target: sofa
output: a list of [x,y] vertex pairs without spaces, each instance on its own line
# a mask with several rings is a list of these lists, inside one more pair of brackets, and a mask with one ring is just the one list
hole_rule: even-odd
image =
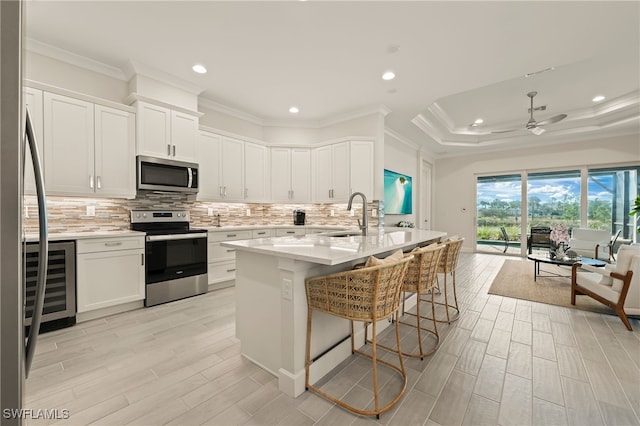
[[596,230],[580,228],[574,228],[571,233],[571,237],[568,244],[570,249],[576,252],[580,256],[609,261],[612,259],[611,242],[611,235],[609,231],[603,230]]

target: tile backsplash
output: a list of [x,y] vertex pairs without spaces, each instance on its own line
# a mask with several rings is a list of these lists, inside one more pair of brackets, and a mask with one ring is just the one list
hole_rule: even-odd
[[[148,193],[139,195],[133,200],[119,199],[66,197],[47,196],[47,211],[50,233],[109,231],[126,230],[130,228],[130,210],[189,210],[191,218],[191,226],[195,228],[214,227],[217,223],[216,215],[220,215],[220,226],[266,225],[293,225],[293,209],[302,209],[306,211],[306,225],[332,225],[348,227],[357,227],[357,219],[362,215],[362,203],[354,203],[353,217],[344,204],[322,204],[318,203],[300,204],[246,203],[223,203],[196,201],[190,196],[179,194],[162,194]],[[38,232],[38,210],[35,196],[25,196],[23,221],[26,233]],[[378,207],[378,201],[368,202],[369,226],[375,228],[378,224],[378,218],[370,213]],[[211,208],[214,216],[208,216]],[[93,209],[96,215],[88,215]]]

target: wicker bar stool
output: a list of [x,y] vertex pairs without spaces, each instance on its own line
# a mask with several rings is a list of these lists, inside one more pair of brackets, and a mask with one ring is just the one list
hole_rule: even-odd
[[[437,329],[437,322],[435,319],[435,311],[434,290],[436,286],[438,266],[445,249],[445,245],[435,243],[425,247],[417,248],[405,255],[414,257],[410,263],[402,287],[404,293],[409,292],[416,293],[416,313],[409,312],[405,311],[404,303],[405,297],[402,298],[402,314],[415,317],[416,323],[405,322],[397,318],[397,322],[417,329],[417,334],[419,353],[414,353],[399,351],[405,356],[424,359],[424,357],[433,354],[439,345],[439,335]],[[426,317],[421,314],[421,308],[422,296],[430,293],[431,313],[432,317]],[[423,345],[423,331],[435,336],[435,344],[432,349],[425,352]],[[421,325],[421,319],[427,319],[433,321],[433,330],[426,328]],[[398,349],[378,343],[378,346],[395,352]]]
[[[407,380],[402,354],[398,353],[399,367],[377,357],[376,332],[376,322],[393,315],[399,309],[401,286],[412,257],[408,256],[398,261],[381,265],[337,273],[329,275],[309,278],[305,281],[306,286],[308,309],[305,370],[305,384],[306,388],[348,410],[361,415],[375,415],[379,418],[380,413],[387,411],[400,399],[406,390]],[[352,353],[359,354],[372,360],[374,404],[374,410],[359,409],[331,395],[309,383],[309,372],[312,364],[311,353],[312,316],[314,311],[319,311],[350,320],[351,324],[351,339]],[[400,373],[403,383],[400,392],[386,405],[380,407],[377,373],[378,362]],[[354,320],[372,324],[373,333],[371,354],[356,350],[354,342]],[[398,325],[396,321],[396,339],[399,348],[400,342]]]
[[[458,258],[464,239],[456,236],[454,236],[440,243],[445,246],[445,250],[440,260],[438,267],[438,273],[442,273],[444,278],[444,284],[441,290],[438,278],[438,287],[444,294],[444,302],[436,302],[434,303],[445,307],[446,319],[435,318],[435,321],[443,323],[450,323],[456,321],[459,317],[459,309],[456,291],[456,271]],[[454,303],[450,303],[448,298],[447,275],[452,275],[452,284]],[[450,314],[451,309],[455,310],[455,314]]]

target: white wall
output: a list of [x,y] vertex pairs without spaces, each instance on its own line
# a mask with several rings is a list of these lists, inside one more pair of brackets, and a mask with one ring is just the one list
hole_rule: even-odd
[[476,175],[479,174],[543,170],[548,169],[574,169],[586,166],[625,164],[640,164],[640,134],[599,140],[592,140],[555,146],[534,147],[504,152],[495,152],[438,159],[434,182],[434,200],[432,229],[446,232],[451,235],[457,234],[465,238],[464,249],[475,250],[475,213]]
[[387,134],[385,135],[384,152],[384,168],[395,172],[407,175],[412,177],[412,214],[406,215],[391,215],[385,212],[385,226],[392,226],[403,220],[412,221],[417,227],[417,222],[419,203],[418,194],[420,193],[419,164],[419,151],[403,142],[401,142]]

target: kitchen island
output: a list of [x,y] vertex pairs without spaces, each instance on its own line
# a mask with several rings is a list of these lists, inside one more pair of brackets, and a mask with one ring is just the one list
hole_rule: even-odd
[[[370,230],[368,236],[362,236],[359,231],[345,231],[323,234],[234,241],[220,243],[224,246],[236,249],[236,334],[241,343],[241,353],[247,358],[278,377],[280,390],[294,397],[303,393],[305,389],[305,355],[307,310],[305,278],[324,275],[351,269],[357,264],[365,261],[370,256],[383,257],[399,249],[407,252],[416,246],[438,241],[447,234],[442,232],[400,228],[376,228]],[[318,312],[314,317],[311,350],[314,361],[309,380],[314,383],[351,355],[350,330],[349,321]],[[358,346],[364,344],[364,326],[356,323],[355,335]],[[388,324],[386,320],[377,327],[380,331]]]

